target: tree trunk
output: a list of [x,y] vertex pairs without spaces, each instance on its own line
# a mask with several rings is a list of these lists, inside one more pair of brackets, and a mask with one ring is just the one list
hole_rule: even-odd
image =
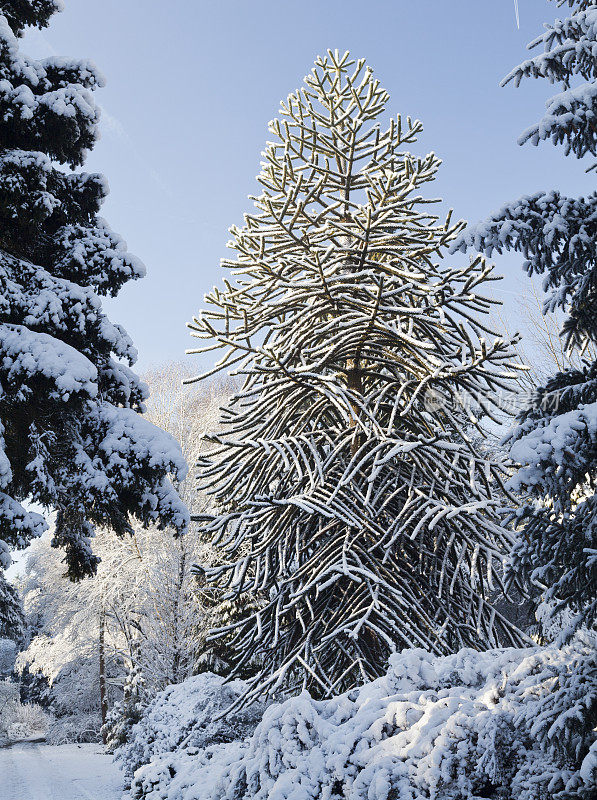
[[105,654],[105,611],[103,607],[100,612],[99,637],[99,685],[102,728],[102,740],[105,746],[107,742],[107,738],[105,728],[107,717],[106,675]]
[[173,631],[172,631],[174,651],[172,665],[172,674],[171,683],[179,683],[184,677],[179,674],[181,666],[181,648],[182,644],[180,641],[180,621],[179,616],[185,575],[186,553],[184,549],[184,545],[181,537],[181,555],[179,563],[178,577],[176,587],[176,594],[174,602],[173,625]]
[[[347,388],[360,395],[363,395],[362,372],[359,360],[355,359],[348,359],[347,364]],[[351,447],[351,455],[354,456],[358,450],[362,442],[362,438],[360,434],[355,434]],[[351,403],[352,410],[354,416],[350,424],[353,429],[357,424],[357,419],[360,415],[360,409],[355,403]]]

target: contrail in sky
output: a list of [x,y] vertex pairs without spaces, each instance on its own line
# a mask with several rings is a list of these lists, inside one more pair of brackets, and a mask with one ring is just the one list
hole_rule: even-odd
[[518,0],[514,0],[515,12],[516,16],[517,28],[520,29],[519,12]]

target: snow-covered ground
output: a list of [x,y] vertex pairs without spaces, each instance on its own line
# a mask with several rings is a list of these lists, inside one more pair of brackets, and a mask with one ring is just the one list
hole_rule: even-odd
[[103,753],[101,746],[90,744],[72,744],[53,746],[42,744],[22,743],[0,749],[0,800],[120,800],[122,793],[122,775],[112,761],[112,757]]

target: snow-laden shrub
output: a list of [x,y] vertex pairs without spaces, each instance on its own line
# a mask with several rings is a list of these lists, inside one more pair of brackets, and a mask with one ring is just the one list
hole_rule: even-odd
[[[387,675],[358,689],[326,701],[315,701],[306,693],[268,708],[250,740],[210,746],[197,753],[178,744],[180,752],[161,755],[135,773],[131,796],[148,800],[425,800],[477,800],[482,797],[497,800],[593,800],[597,795],[597,636],[581,631],[568,645],[496,650],[480,653],[467,648],[454,655],[438,657],[418,648],[393,655]],[[165,719],[153,731],[164,743],[177,733],[168,729],[173,719]],[[150,730],[146,729],[146,742],[151,740]]]
[[38,704],[22,704],[19,697],[19,688],[17,684],[4,679],[0,684],[0,743],[12,742],[30,738],[45,737],[50,723],[50,718]]
[[19,694],[17,685],[6,680],[0,680],[0,744],[8,739],[8,729],[12,721],[15,710],[19,702]]
[[67,625],[63,631],[57,631],[55,636],[39,635],[33,638],[28,648],[17,656],[16,667],[24,687],[23,696],[41,704],[53,717],[48,734],[48,740],[55,744],[93,742],[100,742],[101,716],[99,701],[97,644],[85,639],[84,634],[78,638],[75,625]]
[[225,684],[223,677],[210,673],[202,673],[181,683],[168,687],[156,696],[146,709],[141,720],[132,729],[129,742],[116,751],[116,758],[129,778],[141,765],[145,765],[164,755],[169,757],[178,753],[195,754],[211,745],[232,742],[237,739],[242,739],[253,733],[264,712],[264,707],[256,703],[229,716],[216,719],[225,709],[232,705],[246,689],[246,683],[238,679]]
[[35,703],[27,704],[20,703],[17,703],[7,730],[8,739],[12,741],[24,740],[34,738],[46,738],[51,722],[50,716],[44,711],[42,707]]
[[105,743],[107,752],[112,753],[129,741],[132,728],[141,720],[143,712],[148,703],[148,693],[142,673],[137,664],[133,664],[127,676],[124,687],[122,699],[114,704],[108,713],[106,722],[102,729],[102,736]]
[[73,743],[98,743],[101,739],[101,714],[96,712],[86,713],[77,712],[75,714],[51,718],[46,739],[49,744],[58,745]]

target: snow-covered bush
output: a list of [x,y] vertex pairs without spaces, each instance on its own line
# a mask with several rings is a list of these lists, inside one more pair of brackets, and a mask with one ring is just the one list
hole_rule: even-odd
[[17,684],[8,680],[0,681],[0,744],[15,741],[37,737],[45,737],[50,723],[50,718],[38,704],[21,704],[19,697],[19,688]]
[[142,672],[139,667],[138,663],[133,662],[125,680],[122,699],[115,703],[106,716],[106,721],[102,728],[102,738],[108,752],[112,753],[129,741],[131,730],[141,719],[144,710],[148,702],[148,692]]
[[74,714],[51,718],[46,738],[47,742],[52,745],[62,745],[72,743],[97,743],[100,739],[101,720],[99,711],[84,713],[79,711]]
[[[595,634],[581,630],[568,645],[477,652],[467,648],[454,655],[439,657],[417,648],[392,656],[387,676],[327,701],[315,701],[306,692],[281,704],[269,706],[250,740],[209,746],[201,751],[189,750],[163,755],[135,772],[131,796],[148,800],[420,800],[553,800],[593,800],[597,794],[597,640]],[[178,734],[170,730],[171,717],[162,719],[160,742]]]
[[8,739],[11,741],[16,741],[34,738],[44,738],[46,737],[52,721],[49,715],[44,711],[42,707],[35,703],[25,704],[18,702],[15,706],[7,729]]
[[232,742],[246,737],[253,733],[264,712],[264,707],[257,702],[230,715],[218,718],[221,713],[235,702],[246,690],[246,683],[238,679],[225,684],[221,676],[206,672],[169,687],[160,693],[147,708],[140,722],[134,726],[129,743],[117,751],[116,758],[129,778],[140,767],[163,757],[170,758],[180,752],[186,757],[212,745]]
[[13,683],[6,680],[0,682],[0,745],[8,739],[8,728],[12,721],[15,710],[19,702],[19,698],[18,687]]

